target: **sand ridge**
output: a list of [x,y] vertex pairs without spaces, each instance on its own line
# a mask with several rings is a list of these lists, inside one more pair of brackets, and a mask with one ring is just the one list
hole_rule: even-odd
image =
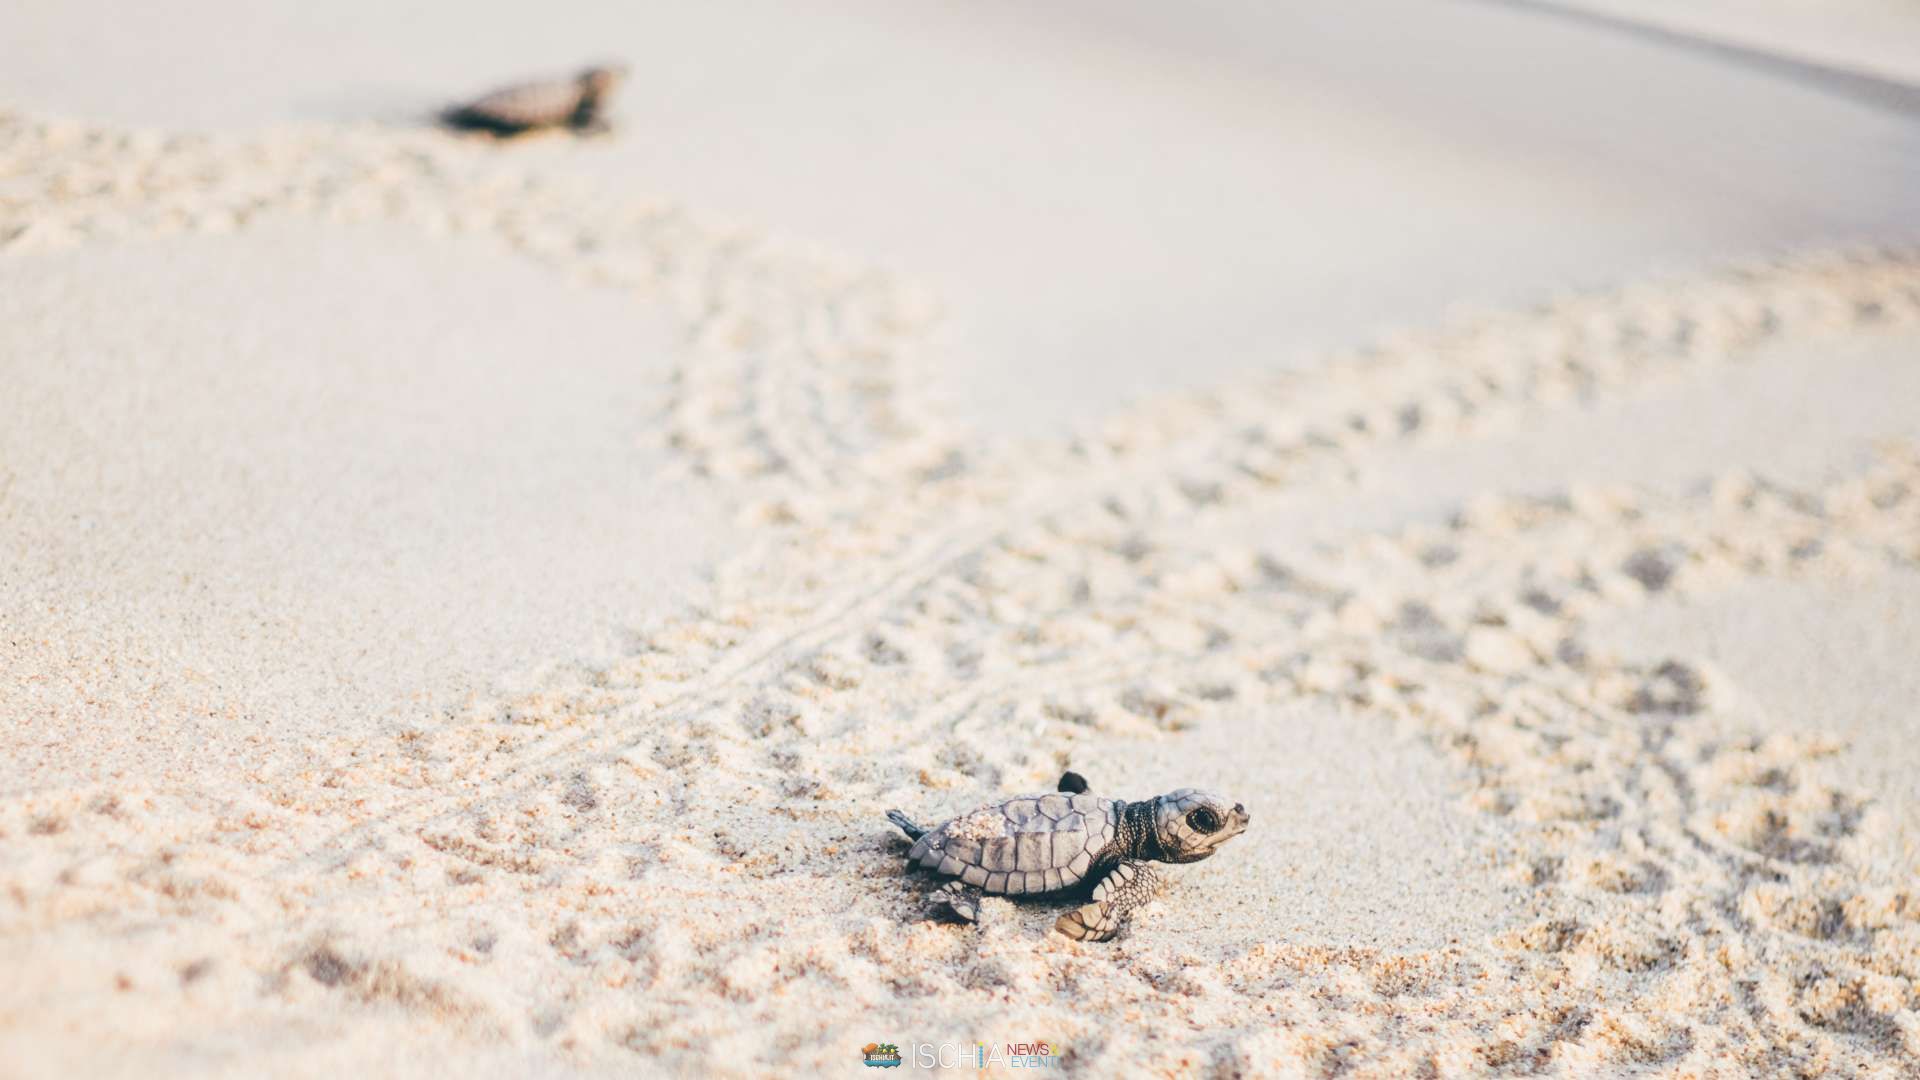
[[[1347,490],[1380,444],[1474,438],[1513,419],[1640,393],[1673,367],[1725,369],[1765,342],[1908,331],[1920,320],[1920,259],[1898,250],[1784,258],[1408,335],[1317,369],[1143,404],[1083,439],[995,444],[949,429],[910,394],[929,306],[881,274],[708,229],[677,210],[500,175],[488,156],[412,135],[321,131],[250,143],[145,137],[10,118],[0,129],[7,256],[147,229],[244,228],[257,214],[394,215],[432,230],[475,228],[586,284],[670,296],[703,348],[664,427],[689,469],[722,485],[763,538],[718,573],[711,605],[658,616],[615,663],[556,670],[545,688],[373,741],[322,747],[311,765],[204,789],[121,783],[26,793],[0,802],[0,958],[36,976],[0,991],[0,1044],[29,1070],[320,1071],[406,1052],[482,1068],[840,1069],[874,1038],[961,1041],[1008,1030],[1057,1037],[1070,1071],[1390,1075],[1644,1067],[1891,1074],[1920,1062],[1920,898],[1880,859],[1872,799],[1816,775],[1831,746],[1812,734],[1752,738],[1726,676],[1690,656],[1627,662],[1587,644],[1587,624],[1657,598],[1704,596],[1757,579],[1866,580],[1920,562],[1920,456],[1900,446],[1820,486],[1792,487],[1735,471],[1684,497],[1577,487],[1546,496],[1486,491],[1443,524],[1390,528],[1311,554],[1211,542],[1207,522],[1283,492]],[[1481,937],[1412,952],[1184,935],[1233,893],[1214,865],[1195,866],[1118,946],[1085,946],[1043,932],[1053,912],[992,902],[978,931],[927,922],[882,810],[958,811],[999,793],[1041,789],[1085,752],[1178,756],[1182,735],[1231,708],[1278,711],[1306,699],[1368,730],[1414,737],[1447,765],[1463,811],[1502,823],[1490,863],[1513,892],[1508,921]],[[1252,834],[1225,855],[1260,865]],[[90,1018],[130,1018],[109,1040]]]

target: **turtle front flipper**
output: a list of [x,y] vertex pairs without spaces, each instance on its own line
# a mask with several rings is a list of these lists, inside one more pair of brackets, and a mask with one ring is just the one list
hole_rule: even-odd
[[1060,916],[1055,925],[1056,930],[1070,937],[1082,940],[1103,941],[1112,939],[1124,929],[1134,910],[1153,899],[1163,885],[1160,877],[1146,864],[1138,862],[1120,862],[1093,889],[1091,902]]
[[950,881],[929,894],[929,900],[935,904],[943,907],[962,922],[973,923],[978,922],[979,906],[983,895],[981,888],[958,881]]

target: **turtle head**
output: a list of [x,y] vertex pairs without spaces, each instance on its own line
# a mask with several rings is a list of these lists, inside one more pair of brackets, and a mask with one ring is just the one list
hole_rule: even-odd
[[577,75],[576,79],[584,95],[592,100],[602,99],[611,94],[625,78],[627,70],[624,65],[616,63],[586,68]]
[[1180,789],[1153,800],[1153,827],[1164,861],[1175,863],[1193,862],[1207,858],[1227,841],[1245,831],[1250,821],[1250,816],[1243,805],[1214,794],[1193,789]]

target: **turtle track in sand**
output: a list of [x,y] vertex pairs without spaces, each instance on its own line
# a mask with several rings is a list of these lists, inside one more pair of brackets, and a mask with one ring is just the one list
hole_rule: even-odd
[[[120,784],[0,800],[0,952],[22,965],[66,967],[64,995],[11,1006],[23,1024],[136,1000],[162,1026],[127,1040],[188,1039],[240,1022],[288,1024],[344,998],[369,1025],[400,1014],[451,1045],[549,1050],[579,1066],[758,1067],[841,1064],[877,1023],[918,1032],[929,1003],[962,1042],[983,1031],[1046,1030],[1069,1048],[1068,1068],[1407,1074],[1712,1066],[1866,1074],[1920,1067],[1920,894],[1869,873],[1880,829],[1870,798],[1825,778],[1819,736],[1753,738],[1741,726],[1737,686],[1687,656],[1636,666],[1586,648],[1584,626],[1632,605],[1773,577],[1867,579],[1920,561],[1920,458],[1896,447],[1862,470],[1804,490],[1732,473],[1683,498],[1587,488],[1528,498],[1490,491],[1439,525],[1396,527],[1308,553],[1209,543],[1208,522],[1292,491],[1346,491],[1379,446],[1470,439],[1521,417],[1639,393],[1671,371],[1726,369],[1764,344],[1920,324],[1920,257],[1897,251],[1794,257],[1560,302],[1395,339],[1310,370],[1147,403],[1074,440],[992,445],[945,426],[911,394],[933,306],[884,275],[656,205],[510,173],[485,151],[403,133],[329,130],[233,141],[124,133],[0,116],[0,258],[138,234],[237,228],[279,214],[410,220],[427,232],[479,231],[582,282],[674,306],[691,345],[665,429],[688,467],[724,486],[767,539],[720,571],[709,607],[657,617],[616,664],[559,670],[543,690],[367,745],[320,747],[310,768],[247,780],[238,798]],[[1522,899],[1507,933],[1413,954],[1254,941],[1203,956],[1148,931],[1115,948],[1079,945],[992,918],[978,935],[913,921],[914,898],[866,871],[896,859],[880,810],[1047,784],[1077,747],[1119,739],[1165,751],[1217,709],[1325,701],[1361,723],[1415,731],[1513,840],[1493,856]],[[233,1014],[195,1007],[206,987],[226,987]]]

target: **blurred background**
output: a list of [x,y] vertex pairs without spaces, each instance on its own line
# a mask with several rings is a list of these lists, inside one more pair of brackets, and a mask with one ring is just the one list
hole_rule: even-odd
[[943,390],[971,423],[1030,434],[1101,415],[1123,399],[1298,358],[1393,325],[1423,325],[1454,304],[1500,305],[1745,253],[1913,236],[1920,218],[1920,10],[1901,0],[1514,3],[1465,0],[1351,0],[1339,4],[1074,0],[1051,3],[728,2],[719,4],[347,2],[318,5],[209,0],[133,10],[95,0],[15,0],[0,51],[0,98],[17,107],[172,130],[419,119],[450,100],[607,57],[629,64],[615,138],[530,152],[567,156],[613,183],[834,245],[931,285],[943,301],[960,364]]

